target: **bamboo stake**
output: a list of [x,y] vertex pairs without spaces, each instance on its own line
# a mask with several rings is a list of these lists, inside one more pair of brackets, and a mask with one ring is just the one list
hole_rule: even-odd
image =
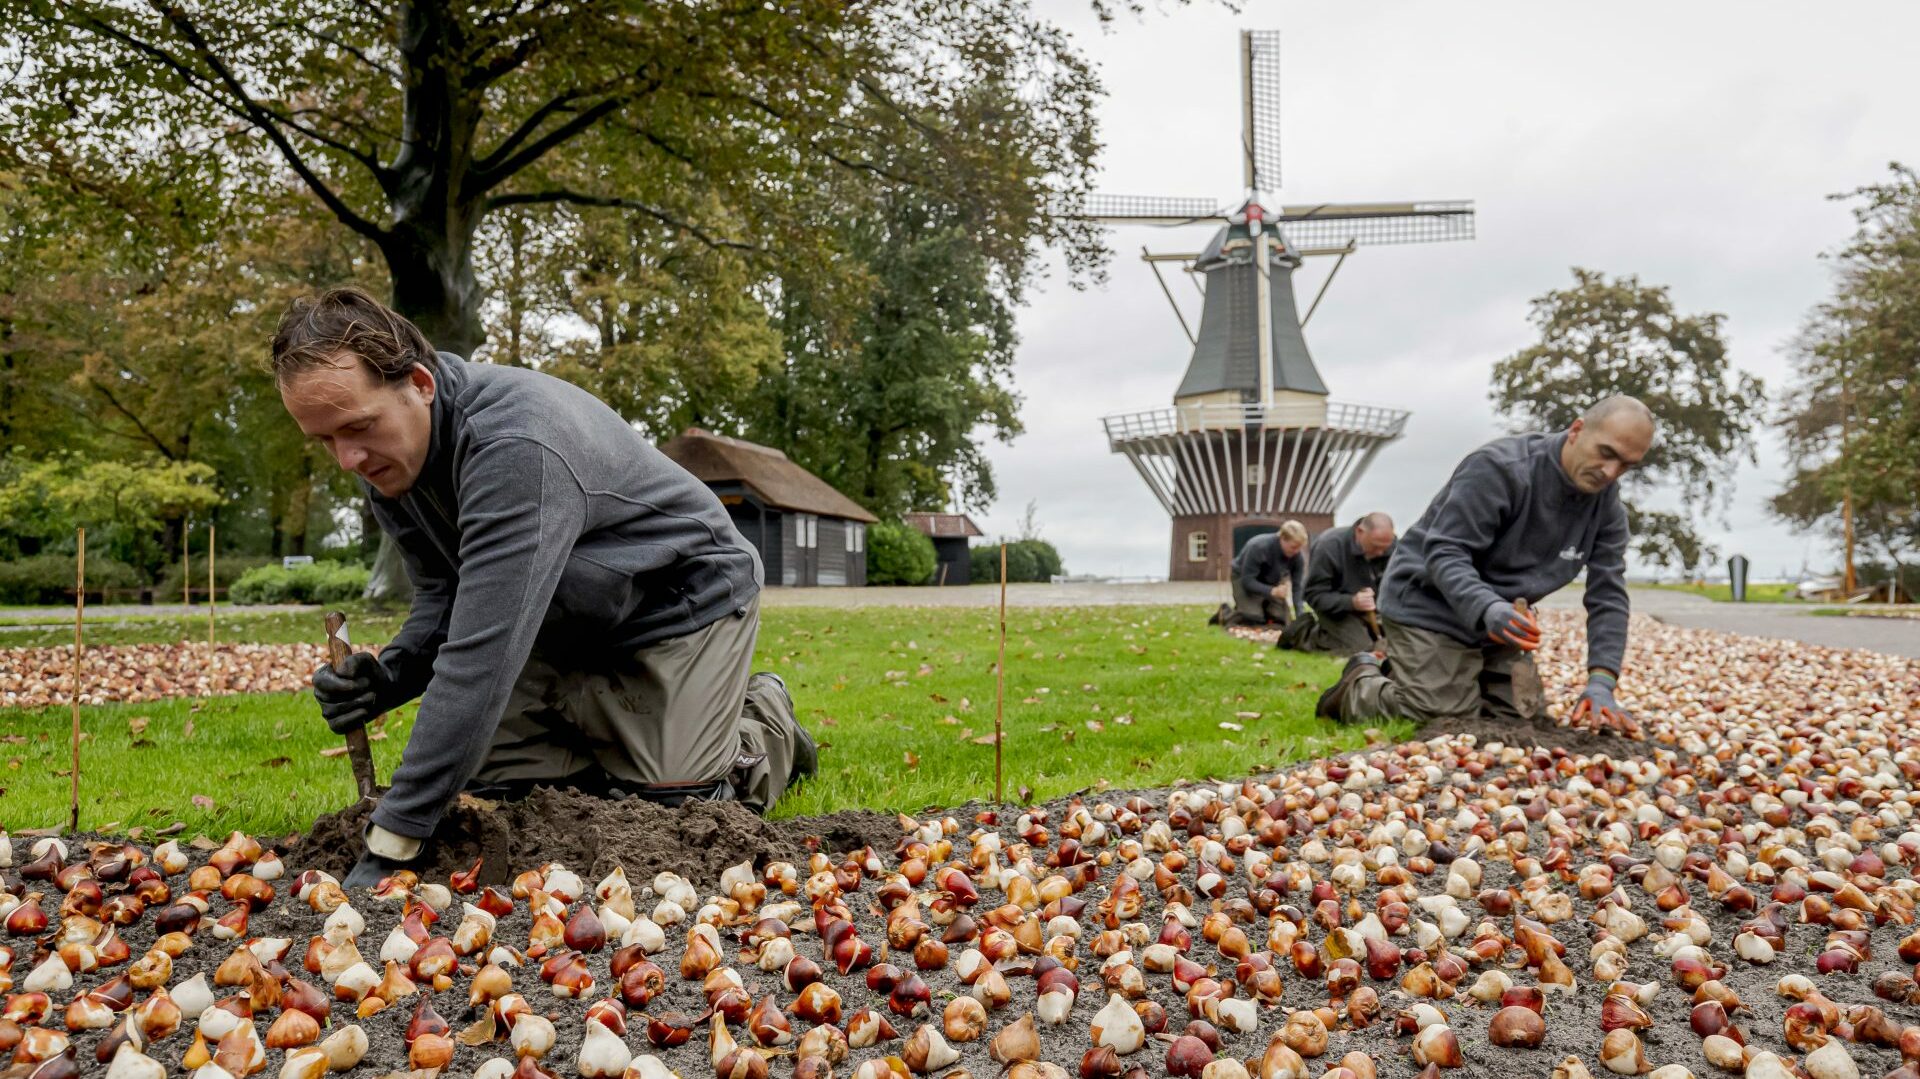
[[183,521],[182,536],[183,580],[183,607],[190,609],[191,601],[191,585],[190,528]]
[[1006,600],[1007,566],[1006,544],[1003,538],[1000,547],[1000,582],[998,660],[996,668],[995,756],[995,804],[1004,803],[1003,770],[1002,764],[1003,754],[1004,672],[1006,633]]
[[83,646],[85,535],[83,526],[77,530],[76,587],[72,682],[70,695],[71,711],[71,733],[70,737],[71,769],[69,832],[77,834],[79,830],[80,798],[80,737],[81,733],[80,700],[82,689],[82,662]]
[[209,656],[208,660],[210,676],[214,658],[213,654],[215,641],[215,609],[217,605],[217,598],[215,590],[215,527],[210,523],[209,527],[208,572],[209,594],[208,631]]

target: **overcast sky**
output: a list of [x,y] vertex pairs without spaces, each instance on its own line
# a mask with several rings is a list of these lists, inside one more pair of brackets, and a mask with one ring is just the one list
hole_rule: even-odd
[[[1410,524],[1464,452],[1503,432],[1486,396],[1492,363],[1529,343],[1528,299],[1569,282],[1572,265],[1669,285],[1680,310],[1724,312],[1734,364],[1766,379],[1773,398],[1789,374],[1784,348],[1807,309],[1829,293],[1829,269],[1816,257],[1847,239],[1852,218],[1826,195],[1881,179],[1890,160],[1920,164],[1920,124],[1910,51],[1920,32],[1920,4],[1622,3],[1618,4],[1251,2],[1236,14],[1202,2],[1098,27],[1085,0],[1038,0],[1101,68],[1104,191],[1233,199],[1240,195],[1238,28],[1282,30],[1282,197],[1285,202],[1473,198],[1479,237],[1471,242],[1366,249],[1347,261],[1306,335],[1334,399],[1412,409],[1406,436],[1385,449],[1339,513],[1384,509]],[[1057,270],[1022,314],[1016,380],[1028,433],[991,451],[1001,493],[994,507],[971,511],[990,534],[1015,531],[1027,501],[1073,573],[1166,574],[1168,518],[1123,456],[1108,454],[1099,420],[1112,413],[1168,407],[1191,351],[1138,249],[1196,250],[1208,232],[1190,229],[1114,229],[1109,283],[1076,292]],[[1738,469],[1727,519],[1705,529],[1723,552],[1746,552],[1760,577],[1832,566],[1833,543],[1785,530],[1765,510],[1783,472],[1779,442],[1767,435],[1758,466]],[[1303,309],[1332,261],[1315,259],[1296,278]],[[1198,318],[1198,294],[1176,279],[1189,319]]]

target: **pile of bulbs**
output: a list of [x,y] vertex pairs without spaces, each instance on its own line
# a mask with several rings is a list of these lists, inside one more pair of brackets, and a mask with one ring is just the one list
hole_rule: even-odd
[[[1905,661],[1641,625],[1627,679],[1651,741],[1592,756],[1444,736],[1307,764],[1270,777],[959,819],[902,817],[894,846],[733,866],[704,889],[670,872],[632,883],[618,867],[596,880],[551,863],[485,885],[481,863],[434,881],[405,871],[356,896],[237,833],[203,858],[176,845],[69,844],[0,840],[0,1046],[20,1079],[61,1079],[100,1066],[110,1079],[241,1079],[264,1072],[302,1079],[355,1069],[442,1071],[484,1079],[826,1079],[988,1079],[1362,1079],[1480,1067],[1572,1079],[1628,1075],[1920,1079],[1920,887],[1911,872],[1920,859],[1919,669]],[[1579,650],[1565,643],[1547,654],[1549,682],[1572,683]],[[404,1060],[368,1036],[403,1023]],[[1764,1000],[1740,998],[1760,971],[1771,987]]]

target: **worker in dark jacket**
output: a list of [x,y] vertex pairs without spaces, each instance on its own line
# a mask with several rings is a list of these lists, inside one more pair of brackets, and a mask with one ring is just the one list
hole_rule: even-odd
[[416,591],[407,621],[380,655],[356,654],[343,675],[323,667],[313,678],[323,715],[335,732],[347,732],[416,697],[421,701],[402,760],[365,833],[367,851],[344,884],[362,886],[418,860],[448,805],[464,787],[495,797],[523,796],[536,782],[675,804],[692,799],[739,799],[762,812],[816,762],[812,740],[794,720],[792,702],[778,677],[750,672],[763,567],[714,494],[589,392],[531,369],[470,363],[434,350],[417,328],[358,289],[335,289],[290,307],[272,343],[275,379],[293,420],[361,480],[376,520],[398,547]]
[[1386,513],[1376,512],[1363,516],[1352,528],[1330,529],[1315,539],[1310,549],[1303,596],[1312,613],[1297,620],[1280,640],[1281,646],[1296,650],[1347,655],[1376,648],[1375,631],[1367,624],[1370,614],[1376,618],[1376,592],[1395,542],[1393,521]]
[[1230,610],[1224,603],[1215,618],[1226,625],[1253,626],[1286,625],[1297,612],[1307,565],[1305,555],[1308,539],[1304,526],[1296,520],[1286,520],[1277,531],[1256,536],[1245,544],[1234,560],[1232,570],[1233,603]]
[[1395,717],[1421,721],[1482,716],[1498,722],[1535,721],[1545,714],[1532,654],[1541,642],[1541,628],[1527,608],[1586,572],[1588,679],[1571,719],[1633,733],[1633,721],[1614,696],[1627,638],[1629,603],[1624,571],[1629,532],[1617,481],[1644,458],[1655,435],[1655,421],[1644,403],[1620,394],[1594,405],[1564,432],[1521,435],[1497,440],[1469,454],[1393,552],[1378,598],[1391,670],[1369,651],[1352,656],[1338,682],[1319,699],[1319,714],[1340,719]]

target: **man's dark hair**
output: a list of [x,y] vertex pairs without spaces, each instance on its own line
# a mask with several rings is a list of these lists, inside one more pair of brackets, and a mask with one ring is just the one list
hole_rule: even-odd
[[385,384],[405,380],[415,363],[437,371],[434,347],[415,325],[356,286],[336,286],[318,294],[293,300],[281,320],[271,344],[272,367],[276,383],[283,384],[294,375],[322,365],[336,366],[354,358]]

